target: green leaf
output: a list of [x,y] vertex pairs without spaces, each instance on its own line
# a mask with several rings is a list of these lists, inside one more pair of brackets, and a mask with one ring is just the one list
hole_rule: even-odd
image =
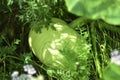
[[120,1],[118,0],[65,0],[69,13],[70,12],[74,14],[79,16],[83,16],[90,19],[102,19],[107,22],[112,24],[119,25],[120,23],[120,14],[119,16],[120,12],[120,5],[119,7]]
[[103,73],[103,76],[104,80],[119,80],[120,76],[120,66],[117,65],[113,63],[110,63]]
[[7,4],[8,6],[13,4],[13,0],[6,0],[8,1]]

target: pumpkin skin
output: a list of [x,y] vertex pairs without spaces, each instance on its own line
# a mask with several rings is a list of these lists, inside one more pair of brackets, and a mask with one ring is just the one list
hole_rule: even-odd
[[[36,30],[32,29],[30,30],[29,37],[29,43],[30,47],[35,55],[37,56],[40,61],[46,65],[51,68],[57,69],[70,70],[75,70],[76,64],[78,62],[77,60],[80,53],[79,54],[78,42],[80,37],[78,33],[67,25],[67,23],[59,19],[55,18],[54,18],[50,21],[52,22],[48,25],[50,25],[48,29],[46,28],[42,28],[41,31],[37,32]],[[38,24],[34,24],[34,25],[31,26],[36,26],[37,28]]]

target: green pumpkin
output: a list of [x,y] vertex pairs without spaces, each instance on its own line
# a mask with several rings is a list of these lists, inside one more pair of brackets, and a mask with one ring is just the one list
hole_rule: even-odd
[[[51,68],[57,69],[74,70],[75,70],[75,68],[78,62],[79,62],[80,56],[81,53],[79,52],[84,52],[88,53],[88,48],[84,49],[85,50],[81,49],[81,51],[79,46],[81,45],[81,47],[86,46],[86,45],[81,44],[77,44],[79,43],[81,38],[82,38],[81,43],[84,43],[85,41],[78,33],[67,25],[67,23],[59,19],[55,18],[53,18],[50,23],[48,28],[43,27],[40,31],[36,31],[35,29],[31,29],[29,35],[29,43],[30,47],[35,55],[37,56],[40,61],[46,65]],[[40,25],[36,24],[38,23],[34,24],[33,23],[32,27],[36,27]],[[84,56],[85,55],[81,56],[84,57]]]

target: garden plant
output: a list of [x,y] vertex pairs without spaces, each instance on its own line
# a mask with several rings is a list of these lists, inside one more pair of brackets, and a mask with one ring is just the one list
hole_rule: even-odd
[[119,8],[120,0],[1,0],[0,5],[0,80],[119,80],[120,74],[120,17],[120,6]]

